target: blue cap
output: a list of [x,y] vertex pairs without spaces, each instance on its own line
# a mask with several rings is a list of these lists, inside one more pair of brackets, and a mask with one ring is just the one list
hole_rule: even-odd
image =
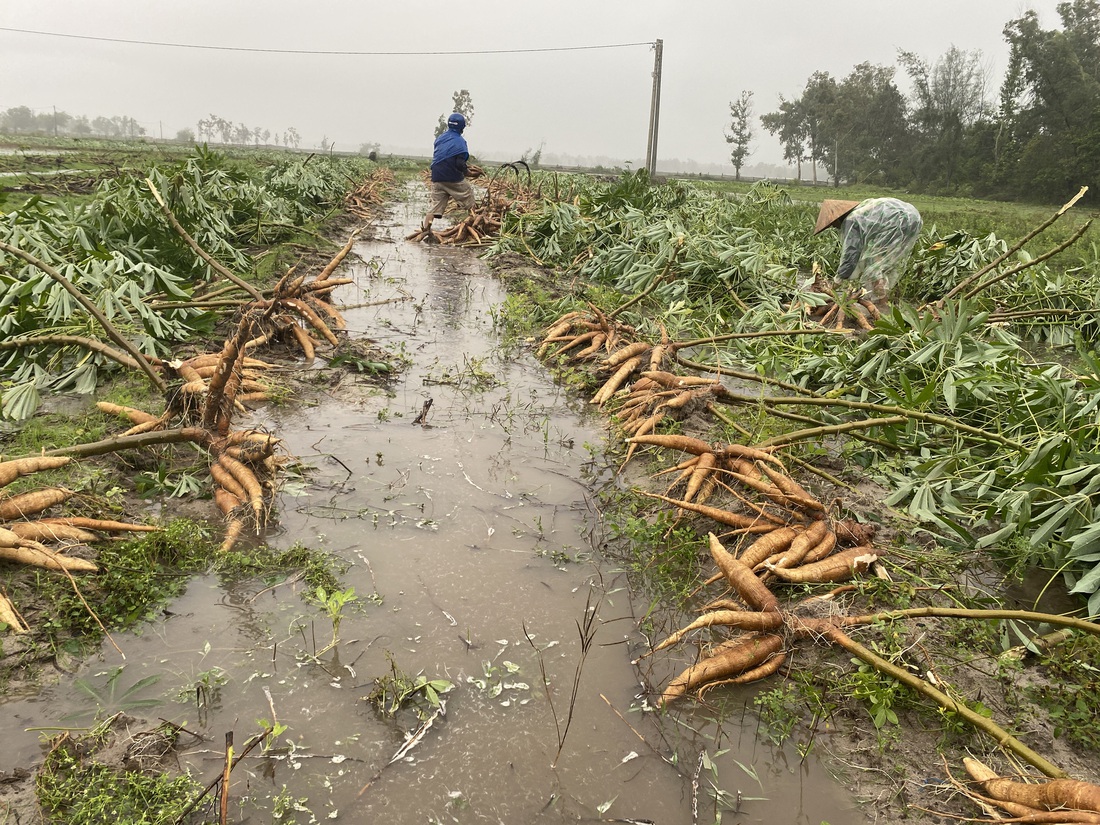
[[466,125],[466,119],[461,113],[455,112],[450,115],[447,120],[448,127],[456,130],[460,132],[463,131]]

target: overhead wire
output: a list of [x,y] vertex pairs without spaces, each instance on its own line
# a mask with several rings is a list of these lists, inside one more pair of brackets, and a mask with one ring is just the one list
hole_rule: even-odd
[[162,42],[43,31],[5,27],[0,27],[0,31],[41,36],[133,45],[235,52],[338,56],[446,56],[512,54],[577,51],[612,49],[642,46],[653,46],[654,42],[640,42],[553,47],[474,50],[385,51],[325,50],[262,48]]

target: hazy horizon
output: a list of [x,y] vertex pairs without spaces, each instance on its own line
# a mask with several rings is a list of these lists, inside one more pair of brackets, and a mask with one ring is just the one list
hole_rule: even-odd
[[[255,128],[299,130],[302,147],[355,151],[368,142],[428,155],[437,118],[450,110],[452,92],[468,88],[476,109],[466,136],[474,154],[506,161],[542,148],[543,155],[616,158],[625,163],[645,157],[652,85],[653,42],[660,37],[664,48],[658,158],[731,168],[724,134],[729,124],[729,104],[744,90],[752,91],[756,135],[746,165],[785,165],[779,143],[759,126],[759,115],[776,110],[780,97],[798,97],[811,73],[824,70],[841,80],[860,62],[894,66],[899,48],[933,62],[952,47],[981,51],[990,74],[990,95],[995,98],[1008,60],[1003,25],[1033,7],[1046,28],[1058,28],[1057,0],[930,0],[922,4],[867,0],[839,0],[826,6],[791,0],[751,5],[708,0],[671,5],[650,0],[582,4],[572,0],[518,4],[473,0],[457,16],[453,5],[427,0],[411,12],[394,4],[334,1],[309,9],[278,0],[260,6],[187,0],[166,6],[123,0],[95,3],[72,0],[7,0],[0,9],[0,71],[7,80],[0,94],[0,111],[24,104],[39,113],[58,109],[75,116],[131,115],[151,137],[172,137],[212,114]],[[907,92],[908,79],[899,67],[895,80]]]

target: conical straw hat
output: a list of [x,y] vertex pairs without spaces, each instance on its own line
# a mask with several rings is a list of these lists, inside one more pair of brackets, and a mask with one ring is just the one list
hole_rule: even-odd
[[825,199],[822,203],[814,230],[815,235],[839,221],[860,204],[855,201]]

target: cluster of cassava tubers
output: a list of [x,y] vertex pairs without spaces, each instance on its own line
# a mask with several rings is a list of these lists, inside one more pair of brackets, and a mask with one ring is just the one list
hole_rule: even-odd
[[814,269],[815,279],[809,291],[827,297],[823,303],[815,305],[799,302],[792,304],[789,309],[800,310],[824,327],[839,331],[847,329],[849,319],[855,327],[864,330],[871,330],[874,324],[881,316],[880,310],[863,292],[862,287],[857,287],[855,293],[851,294],[830,285],[823,276],[819,266],[815,262]]
[[[780,609],[780,602],[766,582],[769,573],[781,582],[801,583],[838,582],[866,571],[879,557],[862,525],[843,522],[831,528],[823,519],[804,527],[781,527],[755,537],[739,555],[729,552],[715,533],[708,533],[710,555],[720,572],[707,583],[721,580],[737,599],[719,598],[703,606],[701,616],[653,647],[652,653],[679,643],[688,634],[703,628],[727,627],[744,633],[719,643],[667,684],[660,700],[662,705],[695,690],[700,697],[708,690],[719,685],[749,683],[777,673],[787,656],[785,635],[822,634],[816,620],[794,618]],[[839,549],[838,534],[862,543]]]
[[[715,445],[691,436],[656,432],[663,422],[683,418],[686,412],[706,407],[725,390],[718,378],[676,375],[665,368],[674,358],[677,346],[664,331],[658,344],[635,340],[635,329],[592,306],[588,310],[566,313],[546,328],[536,355],[572,364],[590,362],[605,380],[590,400],[602,409],[613,401],[614,421],[628,438],[624,468],[640,448],[661,448],[687,454],[683,461],[654,475],[677,474],[663,494],[638,490],[643,495],[712,521],[746,545],[738,556],[728,551],[714,533],[709,534],[710,551],[720,571],[708,584],[722,580],[738,599],[718,599],[705,606],[702,617],[654,649],[669,647],[697,628],[727,625],[748,633],[722,643],[668,685],[662,703],[693,691],[701,693],[717,684],[746,683],[775,673],[785,659],[783,630],[788,626],[769,584],[839,582],[867,571],[882,554],[872,544],[874,528],[854,521],[831,519],[828,506],[789,476],[775,449],[735,444]],[[707,503],[719,492],[731,502],[727,507]]]
[[380,166],[364,178],[363,182],[345,196],[344,207],[349,213],[366,220],[372,219],[377,215],[379,207],[387,201],[389,189],[393,186],[395,177],[392,171]]
[[[1028,782],[1001,776],[979,760],[965,757],[963,763],[972,782],[955,784],[963,793],[990,813],[991,821],[1050,823],[1084,823],[1088,825],[1100,825],[1100,786],[1080,780],[1059,778],[1036,782]],[[997,809],[1009,816],[1004,818]]]
[[343,247],[312,281],[292,270],[279,281],[270,296],[244,305],[236,331],[225,341],[221,351],[159,363],[169,378],[165,412],[159,415],[103,402],[97,404],[103,411],[126,418],[132,425],[123,436],[165,429],[172,423],[201,428],[205,434],[203,446],[210,452],[215,502],[228,524],[222,550],[229,550],[244,533],[262,534],[282,458],[277,452],[280,441],[264,431],[233,431],[233,416],[267,400],[270,387],[263,376],[273,365],[250,355],[274,340],[293,342],[309,362],[314,359],[317,348],[323,345],[338,346],[337,331],[347,327],[343,317],[331,303],[331,292],[352,279],[331,277],[351,249],[359,232],[353,232]]
[[[68,549],[100,540],[103,533],[152,531],[158,528],[146,525],[79,517],[47,517],[42,515],[47,509],[66,502],[75,495],[73,491],[59,487],[45,487],[18,494],[0,496],[0,559],[69,573],[98,571],[95,562],[66,554]],[[41,471],[58,469],[70,463],[71,458],[66,456],[35,456],[0,462],[0,488],[6,487],[17,479]],[[22,632],[26,629],[14,607],[4,594],[0,592],[0,621],[8,625],[12,632]]]

